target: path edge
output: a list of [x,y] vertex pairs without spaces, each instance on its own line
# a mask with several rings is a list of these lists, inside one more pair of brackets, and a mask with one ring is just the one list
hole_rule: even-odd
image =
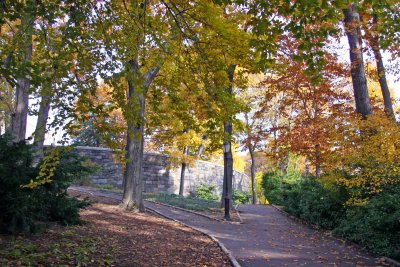
[[239,219],[239,222],[234,222],[228,221],[221,219],[215,218],[208,215],[204,214],[200,212],[195,211],[179,207],[164,203],[156,201],[145,199],[142,200],[147,201],[151,203],[161,205],[175,209],[190,213],[207,218],[211,220],[213,220],[224,223],[235,224],[242,224],[244,223],[239,214],[238,210],[235,208],[234,210],[236,213]]
[[398,267],[400,266],[400,262],[388,257],[384,257],[386,256],[382,257],[385,261],[386,262],[393,265],[394,266]]
[[[242,267],[233,255],[231,251],[226,248],[225,245],[213,236],[198,228],[189,225],[185,223],[168,216],[160,212],[148,207],[145,207],[145,209],[153,213],[163,217],[167,219],[178,223],[196,231],[197,231],[210,238],[218,245],[228,258],[230,262],[233,267]],[[75,187],[70,189],[78,192],[87,193],[94,195],[96,195],[91,192],[85,192],[85,191]],[[101,197],[109,198],[117,200],[116,198],[109,195],[110,196],[103,196]],[[201,214],[205,217],[207,215]],[[220,221],[214,218],[212,218],[218,221]],[[154,201],[150,201],[148,202],[152,202]]]
[[200,229],[189,225],[181,221],[175,219],[160,212],[148,207],[146,207],[147,210],[165,218],[178,223],[203,234],[212,239],[218,245],[228,258],[230,262],[233,267],[242,267],[233,255],[231,251],[226,248],[225,245],[212,235],[211,235]]
[[151,203],[168,207],[183,211],[207,218],[211,220],[214,220],[220,222],[225,222],[224,220],[218,219],[199,212],[194,211],[179,207],[171,205],[164,203],[151,200],[143,199],[143,200]]

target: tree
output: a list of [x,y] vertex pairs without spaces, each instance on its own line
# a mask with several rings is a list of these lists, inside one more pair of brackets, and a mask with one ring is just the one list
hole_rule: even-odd
[[[12,54],[15,52],[19,55],[18,61],[19,65],[23,70],[18,73],[16,77],[15,108],[11,118],[11,131],[16,142],[17,141],[25,140],[28,111],[29,92],[30,88],[31,80],[29,76],[32,57],[32,53],[33,45],[32,41],[33,35],[33,22],[35,15],[32,11],[34,5],[33,1],[27,1],[26,5],[22,9],[19,5],[21,14],[18,18],[20,21],[20,25],[16,26],[18,27],[17,32],[10,26],[13,36],[18,35],[19,42],[17,44],[17,51],[13,51],[4,58],[3,57],[3,62],[6,66],[10,64],[11,58],[16,57]],[[17,39],[12,38],[13,40]]]
[[[300,52],[295,58],[299,61],[305,62],[307,67],[306,72],[315,84],[322,80],[320,72],[324,65],[324,48],[329,36],[337,37],[340,32],[340,25],[343,18],[345,31],[348,38],[349,46],[350,60],[352,67],[350,71],[353,83],[353,93],[357,112],[365,117],[372,112],[369,99],[364,69],[361,28],[361,23],[359,13],[372,8],[380,12],[374,12],[383,22],[384,27],[378,27],[383,48],[391,46],[384,39],[391,40],[395,43],[399,38],[395,35],[397,23],[390,23],[398,20],[396,13],[393,8],[395,1],[384,2],[376,1],[362,1],[358,3],[343,1],[321,1],[317,2],[303,1],[290,1],[283,6],[278,0],[267,3],[257,1],[249,3],[250,21],[255,30],[255,34],[261,39],[270,40],[277,37],[281,33],[291,33],[300,43]],[[276,51],[278,45],[271,45],[271,41],[266,43],[258,42],[259,48],[268,51],[273,55]]]
[[356,106],[356,112],[360,114],[364,117],[372,113],[372,109],[370,103],[368,92],[366,75],[365,75],[363,55],[361,30],[360,23],[360,17],[358,11],[358,5],[355,3],[351,3],[348,8],[343,9],[345,27],[345,31],[348,39],[350,56],[351,68],[351,74],[353,86],[355,102]]
[[[122,206],[129,208],[135,206],[143,211],[141,196],[142,165],[144,141],[144,127],[146,123],[145,106],[150,91],[156,91],[158,82],[163,85],[162,90],[174,91],[174,87],[167,87],[156,76],[162,76],[169,77],[168,72],[172,69],[176,69],[184,61],[186,65],[192,60],[191,55],[195,54],[195,61],[207,63],[207,73],[204,66],[195,65],[198,75],[202,77],[207,87],[201,89],[207,94],[213,95],[215,102],[221,103],[219,93],[227,78],[216,76],[221,72],[222,52],[229,53],[228,47],[232,47],[230,41],[238,35],[233,35],[234,31],[228,32],[226,29],[239,31],[237,27],[224,22],[221,16],[222,9],[209,2],[202,2],[195,5],[188,3],[168,3],[163,1],[155,2],[145,1],[141,3],[134,1],[127,3],[120,3],[116,1],[93,7],[94,35],[104,49],[96,51],[106,60],[98,62],[96,67],[104,81],[114,88],[113,97],[117,105],[123,112],[127,125],[126,173],[124,181],[124,194]],[[109,33],[113,33],[113,39],[108,38]],[[216,49],[217,40],[220,48]],[[212,69],[210,63],[216,64]],[[208,47],[212,41],[212,49]],[[208,123],[215,124],[215,120]],[[210,38],[217,37],[215,41]],[[216,59],[211,58],[218,55]]]
[[0,80],[0,130],[0,134],[2,134],[9,130],[11,121],[11,117],[12,107],[14,106],[13,91],[11,87],[6,81]]
[[[391,186],[400,184],[398,177],[397,170],[399,166],[398,154],[399,144],[399,129],[397,124],[383,112],[378,110],[366,120],[358,118],[350,118],[338,124],[337,132],[334,138],[336,146],[334,152],[328,157],[331,167],[329,173],[334,176],[335,180],[349,190],[351,194],[348,204],[353,205],[365,204],[370,198],[382,192]],[[366,135],[359,135],[360,132],[370,131],[370,129],[374,129],[374,134]]]
[[[265,88],[265,95],[261,104],[261,110],[268,110],[276,97],[281,101],[279,132],[277,136],[273,136],[272,147],[282,147],[282,154],[274,151],[273,155],[282,158],[286,158],[290,152],[304,156],[308,161],[312,162],[315,170],[315,176],[319,177],[321,173],[321,166],[324,162],[325,155],[332,150],[331,140],[335,121],[349,114],[348,96],[342,89],[346,84],[346,67],[336,61],[337,55],[326,53],[325,59],[327,63],[321,74],[322,80],[318,85],[314,85],[309,77],[304,71],[305,67],[303,63],[293,60],[292,56],[298,53],[299,43],[290,36],[282,36],[280,40],[282,49],[277,54],[277,69],[273,75],[267,76],[262,83]],[[271,133],[276,134],[274,128]],[[269,122],[272,126],[275,122]]]
[[[43,154],[43,147],[44,135],[47,129],[48,115],[51,105],[58,110],[55,120],[51,123],[53,127],[59,128],[71,114],[71,103],[74,97],[78,94],[76,77],[83,74],[90,66],[90,61],[82,48],[88,49],[83,27],[76,27],[84,18],[86,1],[80,1],[81,9],[75,9],[75,4],[68,1],[54,1],[50,0],[38,3],[31,0],[5,3],[1,7],[3,16],[0,20],[2,46],[0,52],[1,61],[0,74],[3,84],[14,89],[15,108],[12,108],[11,125],[10,130],[18,141],[26,138],[26,120],[29,112],[34,115],[38,115],[38,121],[34,138],[38,158],[35,161],[41,158]],[[38,111],[33,107],[28,108],[28,98],[34,98],[40,102]],[[76,58],[77,53],[81,56],[82,60],[88,60],[85,64],[78,65]],[[86,86],[93,85],[87,78]]]
[[392,102],[389,89],[386,78],[386,71],[384,65],[379,42],[379,19],[377,13],[374,14],[375,8],[372,9],[372,14],[368,14],[367,12],[363,12],[361,17],[363,22],[362,26],[365,33],[365,37],[368,42],[370,48],[373,52],[376,64],[376,68],[378,76],[378,79],[383,97],[384,103],[384,110],[388,116],[394,119],[394,114]]
[[110,147],[114,149],[124,150],[126,146],[126,122],[124,119],[121,109],[116,106],[112,98],[113,88],[101,82],[94,91],[81,94],[77,102],[74,118],[74,122],[69,129],[69,134],[72,138],[72,144],[77,145],[101,147]]
[[256,167],[257,163],[256,156],[256,150],[262,149],[265,144],[265,139],[267,136],[265,129],[267,127],[266,116],[260,115],[260,107],[263,96],[263,92],[259,85],[259,84],[264,77],[264,75],[250,75],[249,80],[249,87],[239,93],[239,98],[246,103],[247,109],[244,113],[243,130],[237,133],[239,141],[248,149],[250,156],[250,173],[251,181],[252,201],[253,205],[257,203],[256,182]]

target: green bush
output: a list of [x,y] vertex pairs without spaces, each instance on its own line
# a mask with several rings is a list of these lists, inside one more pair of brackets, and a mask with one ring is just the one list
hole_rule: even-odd
[[300,217],[301,213],[300,201],[302,196],[301,188],[299,182],[298,184],[294,184],[286,185],[284,190],[282,189],[280,195],[281,193],[281,205],[283,205],[284,206],[284,210],[289,213],[298,217]]
[[326,188],[320,183],[314,180],[306,181],[295,185],[287,186],[284,190],[283,199],[284,197],[284,209],[288,212],[324,228],[333,229],[340,221],[345,213],[344,203],[347,201],[348,197],[346,191],[339,187]]
[[250,200],[251,196],[248,193],[237,190],[234,190],[233,193],[233,200],[235,204],[246,204],[250,202]]
[[82,201],[75,198],[70,198],[67,193],[67,188],[74,182],[78,180],[82,180],[89,176],[95,169],[94,167],[85,165],[85,158],[74,152],[70,151],[61,153],[60,158],[60,162],[57,167],[52,178],[52,182],[41,187],[36,190],[39,197],[44,199],[44,208],[47,212],[46,217],[52,221],[56,221],[66,225],[81,223],[79,216],[79,210],[87,207],[90,203],[86,200]]
[[262,180],[262,188],[263,186],[265,196],[269,203],[278,205],[282,205],[283,203],[283,181],[284,177],[275,172],[268,172],[263,175]]
[[371,198],[367,204],[363,206],[357,206],[349,208],[345,217],[334,231],[335,234],[342,236],[354,242],[356,242],[366,247],[372,251],[380,255],[386,255],[400,260],[400,187],[394,187],[382,193]]
[[291,214],[327,229],[332,229],[334,234],[344,237],[365,247],[379,255],[383,255],[395,258],[400,260],[400,187],[393,186],[385,188],[384,192],[378,194],[371,198],[368,202],[363,205],[357,206],[351,206],[347,205],[351,191],[343,187],[336,184],[331,184],[327,186],[314,179],[307,180],[293,184],[284,184],[281,188],[281,194],[284,210]]
[[0,231],[30,230],[30,226],[33,225],[33,220],[36,215],[34,210],[31,208],[33,192],[29,189],[21,188],[20,185],[26,184],[37,175],[35,168],[31,167],[32,163],[32,154],[31,147],[26,145],[24,142],[13,143],[10,135],[7,134],[0,137]]
[[214,193],[215,189],[215,186],[201,184],[196,188],[195,195],[198,198],[208,200],[217,200],[220,198]]
[[88,206],[90,202],[71,198],[67,194],[67,188],[74,180],[90,173],[91,169],[82,165],[82,158],[75,153],[69,152],[60,154],[60,161],[55,170],[51,182],[31,189],[23,186],[29,184],[31,180],[35,180],[38,174],[38,167],[33,167],[32,162],[33,151],[32,146],[23,142],[13,143],[10,134],[0,136],[0,231],[5,232],[28,231],[36,231],[39,225],[38,222],[44,223],[50,221],[56,221],[65,224],[73,224],[80,223],[79,216],[79,210]]

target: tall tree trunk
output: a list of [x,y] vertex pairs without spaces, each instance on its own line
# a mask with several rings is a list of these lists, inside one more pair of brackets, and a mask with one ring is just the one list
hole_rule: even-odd
[[197,156],[199,159],[202,154],[204,149],[204,145],[202,144],[201,145],[200,144],[197,152]]
[[286,175],[288,170],[290,158],[288,153],[287,155],[285,155],[283,159],[279,162],[279,168],[282,173],[282,174]]
[[[200,157],[203,153],[204,149],[204,144],[200,144],[197,152],[197,157],[200,158]],[[207,135],[203,135],[202,137],[202,141],[205,141],[207,139]]]
[[305,176],[308,177],[310,172],[309,161],[307,154],[305,157]]
[[[232,197],[232,193],[233,171],[233,160],[231,139],[232,137],[232,120],[230,119],[224,123],[224,131],[226,135],[226,139],[224,140],[224,144],[227,144],[229,148],[227,152],[224,152],[224,168],[223,191],[223,195],[221,203],[223,207],[224,202],[224,198],[229,198],[229,208],[232,208],[233,204]],[[227,93],[233,97],[233,92],[232,88],[234,73],[236,66],[231,64],[228,71],[228,76],[230,84],[226,90]]]
[[135,106],[137,107],[130,110],[135,112],[135,121],[128,121],[127,134],[126,159],[126,164],[124,178],[124,189],[122,203],[123,208],[129,209],[136,207],[139,211],[144,212],[145,210],[142,198],[143,158],[144,139],[143,137],[144,131],[143,122],[145,103],[142,89],[135,87],[134,81],[129,81],[128,97],[130,107]]
[[[187,163],[183,161],[181,165],[181,171],[180,182],[179,195],[182,196],[184,195],[184,190],[185,174]],[[183,154],[186,155],[187,155],[189,150],[188,146],[185,146],[184,149]]]
[[256,204],[257,203],[257,199],[255,181],[255,165],[256,163],[254,151],[255,149],[252,143],[253,139],[252,133],[251,132],[251,128],[249,120],[248,113],[245,113],[245,118],[247,129],[247,138],[246,145],[249,151],[251,159],[251,165],[250,169],[251,175],[251,180],[252,200],[252,204]]
[[348,40],[350,50],[351,72],[353,88],[357,113],[361,114],[365,119],[367,115],[372,113],[368,91],[366,78],[365,74],[363,58],[361,33],[360,24],[360,19],[359,15],[357,11],[357,5],[353,3],[349,8],[343,10],[344,15],[345,29]]
[[[12,114],[11,123],[11,132],[13,136],[15,141],[25,140],[28,113],[29,101],[30,77],[29,73],[24,73],[23,76],[17,79],[16,95],[16,99],[15,104],[16,106],[14,114]],[[32,56],[32,31],[33,27],[31,19],[29,15],[24,15],[21,20],[21,29],[26,29],[26,35],[24,47],[24,63],[30,63]]]
[[378,79],[380,84],[381,90],[383,96],[384,104],[384,110],[387,115],[392,118],[394,118],[394,113],[389,88],[387,83],[385,70],[381,53],[378,46],[373,46],[373,50],[377,66],[378,75]]
[[321,145],[317,144],[315,146],[315,174],[316,178],[319,178],[320,176],[321,171],[320,160],[320,146]]
[[126,164],[124,176],[124,186],[123,197],[121,207],[127,209],[131,209],[135,207],[141,212],[145,211],[142,195],[143,187],[142,183],[143,179],[143,163],[144,141],[144,127],[145,105],[145,98],[146,92],[151,83],[159,71],[160,66],[150,70],[142,77],[139,76],[139,69],[138,58],[129,62],[130,66],[131,76],[128,82],[128,92],[127,96],[128,100],[128,104],[130,108],[127,120],[127,135],[126,158]]
[[251,159],[251,169],[250,167],[251,175],[251,181],[252,199],[252,204],[257,204],[257,199],[255,181],[255,171],[256,161],[254,151],[254,149],[251,145],[249,146],[248,147]]
[[37,122],[35,131],[34,136],[34,142],[36,153],[34,162],[37,163],[42,159],[44,154],[43,147],[45,138],[45,134],[47,130],[46,127],[48,119],[50,109],[51,105],[51,96],[48,95],[42,96],[40,104]]
[[[385,68],[383,63],[383,59],[380,50],[379,41],[379,37],[378,33],[374,34],[368,28],[366,31],[366,36],[369,42],[370,46],[373,51],[376,63],[378,75],[378,78],[384,102],[384,110],[388,117],[395,119],[394,114],[390,93],[386,78],[386,73]],[[375,14],[373,20],[373,25],[376,26],[378,22]]]

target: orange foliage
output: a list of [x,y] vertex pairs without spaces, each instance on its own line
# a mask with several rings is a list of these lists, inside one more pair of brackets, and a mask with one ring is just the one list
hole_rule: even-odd
[[278,57],[279,67],[278,72],[271,75],[261,83],[266,91],[260,114],[262,115],[275,109],[278,117],[271,125],[269,131],[273,139],[269,141],[271,149],[270,155],[281,160],[288,156],[289,152],[305,156],[318,171],[325,162],[326,155],[330,152],[331,146],[329,141],[332,137],[334,122],[352,110],[350,103],[350,95],[341,89],[347,84],[346,78],[347,71],[345,66],[337,62],[335,55],[327,53],[325,57],[326,64],[322,74],[323,80],[315,86],[304,71],[306,67],[303,63],[295,61],[292,56],[298,52],[298,44],[288,36],[281,36],[280,40],[282,49]]

